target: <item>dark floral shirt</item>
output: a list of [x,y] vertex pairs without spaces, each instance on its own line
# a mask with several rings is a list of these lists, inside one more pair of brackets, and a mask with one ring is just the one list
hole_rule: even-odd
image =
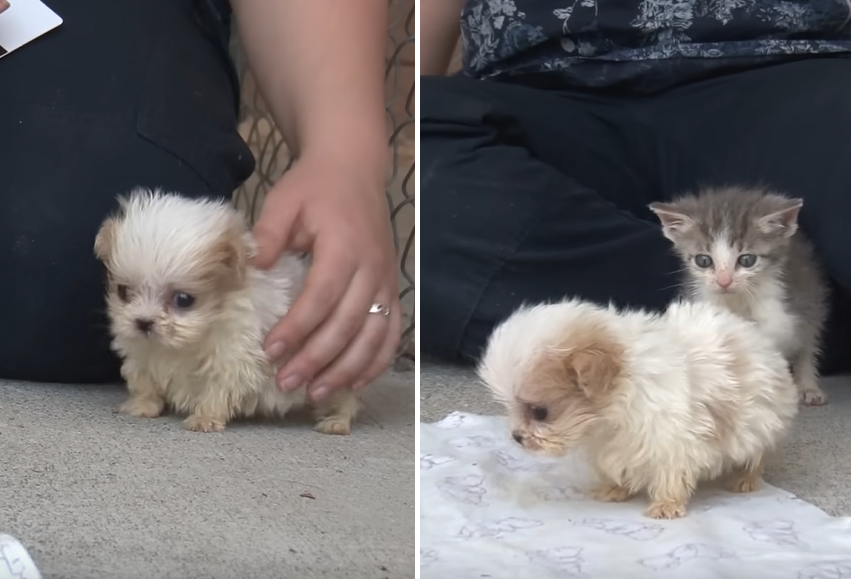
[[781,59],[802,58],[809,55],[846,56],[851,52],[851,0],[469,0],[462,14],[464,74],[481,79],[545,74],[577,87],[603,87],[624,86],[643,91],[653,91],[720,71],[769,64]]

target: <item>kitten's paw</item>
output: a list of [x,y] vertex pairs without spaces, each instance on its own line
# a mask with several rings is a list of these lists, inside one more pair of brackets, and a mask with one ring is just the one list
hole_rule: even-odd
[[164,409],[164,405],[162,401],[146,398],[129,398],[119,407],[118,412],[133,416],[147,418],[155,418],[160,416]]
[[314,429],[320,433],[334,435],[349,435],[351,432],[351,420],[347,417],[329,416],[318,419],[315,424]]
[[819,406],[827,404],[828,398],[825,392],[820,387],[816,387],[803,390],[802,398],[803,404],[807,406]]
[[633,496],[631,492],[627,489],[618,485],[605,483],[600,485],[593,490],[592,497],[596,500],[602,502],[624,502],[630,500]]
[[654,519],[675,519],[684,517],[686,514],[686,505],[682,503],[669,501],[663,502],[653,502],[645,513],[646,516]]
[[197,432],[203,432],[207,433],[212,432],[222,432],[225,427],[224,421],[207,416],[194,414],[185,419],[183,424],[186,429]]

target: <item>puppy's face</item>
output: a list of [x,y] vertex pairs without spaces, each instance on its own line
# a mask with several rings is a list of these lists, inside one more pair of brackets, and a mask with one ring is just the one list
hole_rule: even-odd
[[550,456],[562,456],[587,435],[591,427],[600,419],[608,404],[620,368],[619,353],[600,344],[586,344],[572,349],[556,348],[543,354],[540,359],[531,369],[527,379],[522,382],[517,389],[514,399],[508,406],[512,437],[529,452]]
[[611,336],[605,328],[594,321],[586,321],[579,319],[555,341],[523,354],[520,359],[511,360],[517,352],[506,351],[507,336],[494,336],[479,371],[496,398],[507,407],[512,438],[526,450],[534,454],[555,457],[564,455],[589,433],[611,403],[623,365],[623,348]]
[[183,349],[199,343],[223,315],[228,294],[242,286],[246,266],[247,250],[242,223],[233,217],[229,209],[214,204],[167,196],[136,193],[127,200],[122,200],[120,212],[103,223],[95,242],[95,254],[106,266],[108,275],[106,304],[114,337],[126,348],[136,344],[155,344],[171,349]]
[[172,278],[126,276],[121,274],[109,275],[107,295],[107,307],[113,334],[127,344],[136,341],[154,342],[169,348],[179,349],[200,342],[220,313],[224,301],[221,289],[216,280],[208,278],[200,271],[199,274]]

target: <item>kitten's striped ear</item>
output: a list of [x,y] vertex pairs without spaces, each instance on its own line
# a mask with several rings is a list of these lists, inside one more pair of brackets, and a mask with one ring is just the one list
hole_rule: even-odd
[[654,212],[661,222],[663,233],[670,241],[675,241],[694,226],[694,220],[677,208],[676,204],[657,202],[648,205],[650,210]]
[[779,233],[788,238],[795,234],[798,228],[798,217],[803,204],[803,199],[785,199],[777,206],[775,211],[757,219],[756,223],[760,230],[767,234],[775,234]]

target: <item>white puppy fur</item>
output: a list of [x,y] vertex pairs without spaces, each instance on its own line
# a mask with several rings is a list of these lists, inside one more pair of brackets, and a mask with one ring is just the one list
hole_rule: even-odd
[[[95,240],[95,254],[105,265],[108,273],[107,306],[114,349],[123,360],[122,374],[127,382],[129,397],[120,410],[133,416],[158,417],[167,407],[186,415],[185,426],[193,431],[221,431],[233,417],[263,416],[280,417],[306,401],[305,388],[287,394],[276,387],[274,367],[263,352],[264,335],[283,317],[302,288],[307,266],[301,257],[287,253],[268,271],[257,270],[248,263],[255,251],[253,239],[241,214],[226,202],[189,199],[176,194],[137,189],[119,200],[119,211],[105,220]],[[345,390],[315,408],[317,430],[331,434],[348,434],[359,404],[353,392]]]
[[785,359],[756,325],[712,303],[673,303],[663,315],[639,311],[618,311],[573,299],[559,303],[522,307],[494,330],[477,371],[496,399],[507,405],[513,437],[529,452],[559,457],[579,444],[586,447],[601,481],[593,496],[600,500],[623,501],[646,491],[652,500],[647,515],[656,518],[682,517],[698,481],[728,475],[732,491],[747,492],[757,488],[765,456],[786,433],[798,411],[798,395]]

